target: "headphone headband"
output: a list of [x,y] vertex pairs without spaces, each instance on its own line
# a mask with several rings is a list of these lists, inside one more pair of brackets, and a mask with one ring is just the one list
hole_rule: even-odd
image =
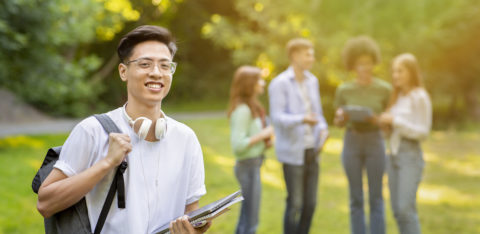
[[[122,112],[124,117],[137,135],[140,139],[145,140],[152,124],[152,120],[149,119],[145,117],[139,117],[133,121],[126,111],[126,107],[127,103],[125,103],[125,104],[122,108]],[[157,140],[161,140],[164,136],[166,134],[167,126],[166,116],[162,110],[160,110],[162,115],[162,117],[161,117],[156,120],[155,127],[155,136]],[[143,120],[138,130],[138,132],[135,132],[134,127],[135,123],[139,120]]]

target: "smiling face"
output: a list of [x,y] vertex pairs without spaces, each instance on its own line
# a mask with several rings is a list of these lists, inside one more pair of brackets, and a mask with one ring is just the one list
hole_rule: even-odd
[[[171,61],[172,56],[168,48],[165,44],[158,41],[146,41],[138,44],[134,47],[131,55],[125,63],[121,63],[118,68],[121,79],[127,83],[128,101],[130,103],[136,103],[133,105],[142,105],[153,106],[160,105],[162,100],[168,93],[170,89],[172,81],[172,75],[162,69],[162,62]],[[137,61],[144,59],[153,61],[153,69],[144,69],[139,62],[134,62],[128,63],[128,61]]]

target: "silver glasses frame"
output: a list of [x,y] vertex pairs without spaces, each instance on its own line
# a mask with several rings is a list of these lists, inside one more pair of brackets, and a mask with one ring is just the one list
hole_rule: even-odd
[[[141,69],[145,69],[146,68],[141,68],[138,63],[139,61],[146,60],[151,62],[155,64],[153,68],[148,68],[152,70],[153,70],[155,66],[158,66],[162,72],[163,69],[157,64],[159,63],[150,58],[140,57],[142,58],[139,58],[125,62],[125,63],[123,64],[128,65],[132,63],[137,63],[137,67],[138,65]],[[160,63],[165,62],[169,63],[170,65],[170,73],[168,74],[172,75],[175,73],[177,65],[177,63],[172,61],[164,60],[160,60]]]

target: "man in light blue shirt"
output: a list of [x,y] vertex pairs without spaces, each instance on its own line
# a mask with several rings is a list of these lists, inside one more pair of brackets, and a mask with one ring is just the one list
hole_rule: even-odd
[[315,61],[313,45],[310,41],[300,38],[289,40],[287,50],[290,61],[290,67],[273,79],[269,86],[269,93],[270,113],[274,127],[276,137],[275,150],[279,161],[283,163],[284,176],[288,194],[284,222],[284,234],[295,234],[308,233],[316,204],[319,169],[319,154],[328,135],[327,124],[323,115],[319,92],[318,80],[309,70]]

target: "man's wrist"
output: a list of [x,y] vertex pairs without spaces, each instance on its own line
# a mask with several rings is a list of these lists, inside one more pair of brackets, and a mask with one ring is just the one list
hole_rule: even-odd
[[99,162],[102,169],[105,170],[110,170],[116,166],[112,160],[107,156],[108,157],[106,157]]

